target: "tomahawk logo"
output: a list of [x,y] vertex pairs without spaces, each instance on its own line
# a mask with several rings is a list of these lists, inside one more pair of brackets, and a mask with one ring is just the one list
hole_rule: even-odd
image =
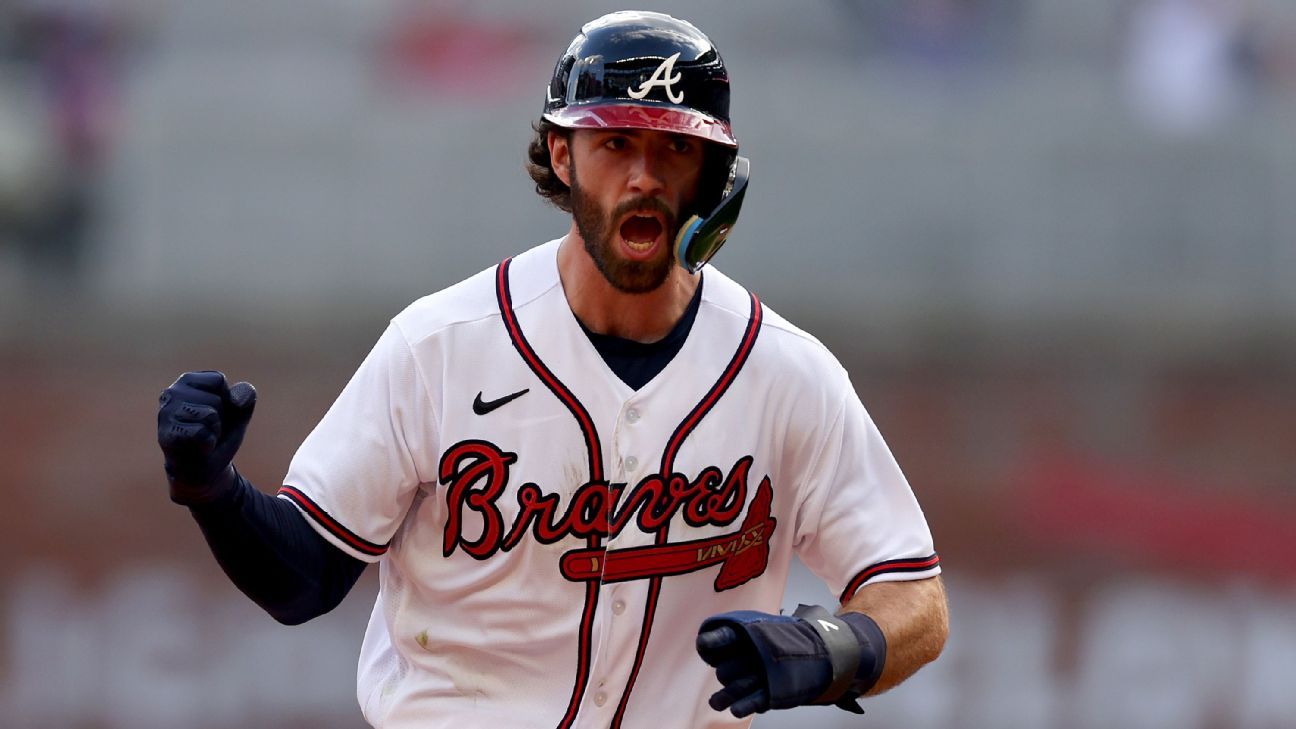
[[647,80],[642,83],[637,89],[629,89],[628,93],[631,98],[642,99],[646,97],[653,87],[660,86],[664,87],[666,95],[671,102],[678,104],[683,102],[684,96],[682,91],[678,92],[672,86],[681,80],[681,74],[674,72],[674,64],[681,53],[677,52],[664,60]]

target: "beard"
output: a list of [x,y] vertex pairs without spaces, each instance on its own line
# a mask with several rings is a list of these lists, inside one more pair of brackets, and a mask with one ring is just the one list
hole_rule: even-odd
[[626,260],[617,254],[614,237],[620,233],[613,229],[615,222],[630,213],[638,211],[653,211],[661,213],[665,219],[665,247],[669,248],[678,231],[676,216],[666,203],[658,198],[638,197],[623,202],[608,213],[580,187],[574,164],[571,171],[571,205],[573,217],[587,252],[602,275],[615,289],[627,293],[647,293],[660,287],[668,277],[675,262],[669,251],[653,260],[645,261]]

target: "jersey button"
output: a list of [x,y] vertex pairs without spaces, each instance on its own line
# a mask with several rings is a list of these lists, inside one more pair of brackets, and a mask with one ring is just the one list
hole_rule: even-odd
[[630,473],[637,471],[639,464],[637,458],[631,456],[626,458],[624,464],[627,472]]
[[606,693],[600,691],[595,695],[594,700],[595,705],[601,707],[606,703],[607,697]]
[[625,609],[625,604],[623,600],[618,600],[613,603],[612,610],[614,614],[619,615],[623,614]]
[[627,411],[626,416],[627,421],[632,424],[636,423],[640,418],[640,412],[636,409],[632,408]]

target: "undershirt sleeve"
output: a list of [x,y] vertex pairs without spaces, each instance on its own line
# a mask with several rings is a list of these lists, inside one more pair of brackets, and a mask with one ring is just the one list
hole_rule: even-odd
[[366,564],[331,544],[316,532],[291,502],[260,492],[236,472],[235,484],[214,502],[189,507],[219,565],[239,589],[282,624],[297,625],[329,612],[338,605],[358,580]]

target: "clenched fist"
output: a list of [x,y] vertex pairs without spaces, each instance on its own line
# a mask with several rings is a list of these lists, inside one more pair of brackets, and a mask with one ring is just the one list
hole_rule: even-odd
[[165,457],[165,469],[170,486],[171,500],[189,506],[214,501],[234,483],[232,460],[241,444],[256,403],[256,390],[249,383],[241,382],[229,387],[224,373],[214,371],[186,372],[160,394],[158,417],[158,442]]

